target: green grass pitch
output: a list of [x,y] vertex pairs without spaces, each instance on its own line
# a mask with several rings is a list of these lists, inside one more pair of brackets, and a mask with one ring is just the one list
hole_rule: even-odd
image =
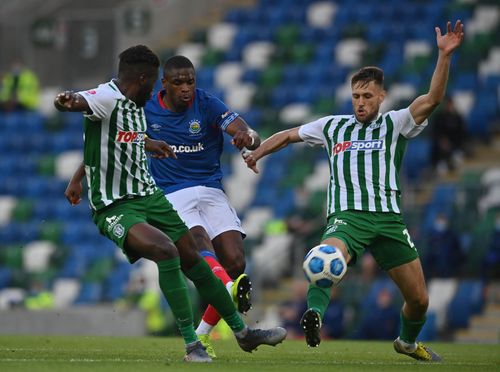
[[500,371],[500,345],[475,345],[440,343],[429,344],[444,357],[444,362],[430,364],[415,361],[408,357],[397,354],[392,350],[392,342],[342,341],[325,341],[316,349],[307,348],[304,341],[287,340],[275,348],[264,346],[250,354],[241,351],[234,341],[218,341],[214,343],[218,357],[213,363],[201,365],[181,362],[184,350],[182,340],[178,338],[152,338],[103,337],[27,336],[0,336],[0,371],[134,371],[235,371],[239,372],[284,371],[288,372],[297,371],[418,371]]

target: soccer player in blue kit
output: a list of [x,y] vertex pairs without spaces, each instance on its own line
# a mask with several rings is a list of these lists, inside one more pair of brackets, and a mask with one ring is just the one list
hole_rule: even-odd
[[[175,56],[165,61],[162,82],[163,89],[145,105],[148,138],[162,140],[168,143],[176,155],[177,159],[150,159],[150,171],[156,182],[193,234],[203,257],[232,294],[240,312],[245,313],[250,309],[249,293],[252,288],[248,276],[244,274],[245,264],[243,241],[244,233],[239,219],[223,190],[220,158],[223,150],[224,132],[232,137],[232,144],[240,150],[244,148],[252,150],[260,146],[260,137],[238,114],[230,110],[221,100],[204,90],[196,88],[195,70],[191,61],[183,56]],[[215,309],[209,304],[196,331],[210,356],[216,357],[209,339],[209,333],[221,318]]]

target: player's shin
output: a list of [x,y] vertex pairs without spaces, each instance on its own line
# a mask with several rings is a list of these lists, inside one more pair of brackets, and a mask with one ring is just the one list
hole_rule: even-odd
[[230,296],[221,280],[218,279],[212,272],[209,266],[204,260],[201,260],[191,268],[185,272],[186,276],[192,281],[204,301],[211,304],[234,332],[240,332],[245,329],[245,325],[235,307]]
[[322,319],[329,304],[330,300],[331,288],[323,288],[310,284],[308,289],[307,298],[308,308],[317,311],[320,315]]
[[402,311],[400,314],[401,325],[400,332],[400,336],[399,334],[400,339],[409,344],[414,344],[418,335],[425,323],[426,317],[420,320],[413,320],[407,319],[404,315]]
[[175,258],[157,262],[159,273],[159,283],[162,291],[171,308],[178,327],[186,345],[197,341],[197,337],[193,325],[193,316],[191,304],[189,298],[187,286],[180,268],[180,259],[177,257]]

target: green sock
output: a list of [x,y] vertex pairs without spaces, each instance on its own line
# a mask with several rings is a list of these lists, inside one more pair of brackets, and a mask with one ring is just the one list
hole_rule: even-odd
[[331,292],[330,288],[321,288],[310,284],[308,289],[307,298],[308,308],[312,309],[316,311],[320,314],[321,318],[323,318],[325,312],[329,304],[330,300],[330,292]]
[[158,262],[157,263],[159,274],[159,281],[160,287],[168,303],[172,310],[177,325],[186,344],[196,342],[198,339],[196,335],[193,323],[193,316],[191,304],[189,298],[186,282],[182,274],[180,267],[180,259],[178,257]]
[[401,312],[400,315],[401,325],[400,332],[399,336],[401,340],[407,343],[411,344],[415,343],[417,337],[426,321],[426,316],[422,319],[417,321],[409,320],[404,317],[403,312]]
[[242,331],[245,327],[245,325],[237,311],[227,290],[221,280],[214,275],[205,260],[201,260],[184,274],[193,282],[203,300],[206,302],[211,304],[234,332]]

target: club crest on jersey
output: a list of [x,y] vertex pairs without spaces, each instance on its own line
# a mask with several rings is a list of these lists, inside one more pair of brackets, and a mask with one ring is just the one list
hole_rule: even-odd
[[144,141],[145,135],[143,132],[127,131],[123,131],[119,130],[117,133],[115,141],[117,142],[124,143],[136,143]]
[[195,119],[194,119],[189,122],[189,132],[192,134],[198,134],[201,130],[201,125],[199,121]]
[[338,143],[333,146],[333,155],[337,155],[342,152],[347,151],[379,151],[384,149],[384,139],[379,139],[377,140],[362,140],[346,141]]

